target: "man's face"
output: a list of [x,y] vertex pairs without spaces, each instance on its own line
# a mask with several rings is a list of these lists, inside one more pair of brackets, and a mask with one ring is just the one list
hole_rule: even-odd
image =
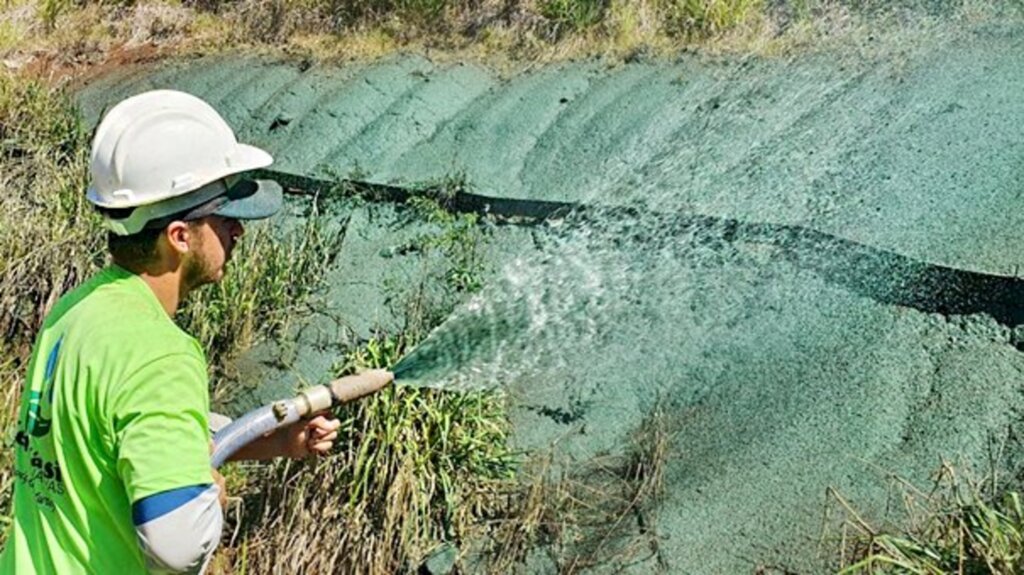
[[244,232],[244,228],[238,220],[215,215],[211,215],[192,222],[190,226],[191,238],[189,256],[184,263],[186,283],[193,288],[208,283],[219,282],[223,277],[226,265],[238,240]]

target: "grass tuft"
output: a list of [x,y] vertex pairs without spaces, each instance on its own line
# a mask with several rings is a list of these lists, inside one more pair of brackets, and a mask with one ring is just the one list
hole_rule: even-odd
[[509,572],[522,563],[534,549],[544,549],[558,573],[576,573],[600,566],[614,571],[645,562],[663,572],[667,567],[659,548],[660,537],[656,529],[656,511],[664,495],[666,469],[675,434],[674,420],[662,408],[654,408],[634,432],[630,443],[622,453],[599,455],[568,468],[554,466],[554,456],[534,456],[522,474],[514,504],[496,524],[484,552],[488,572]]
[[486,267],[482,250],[487,237],[480,225],[479,215],[472,213],[453,213],[444,206],[455,194],[449,183],[441,183],[409,198],[403,218],[408,221],[421,221],[431,224],[432,230],[422,234],[397,249],[401,254],[419,254],[418,269],[411,279],[405,278],[385,284],[386,303],[392,308],[396,317],[403,318],[402,334],[405,339],[412,342],[419,342],[435,327],[441,323],[466,296],[481,290]]
[[603,20],[607,4],[604,0],[542,0],[539,4],[539,11],[542,16],[570,32],[580,32],[592,27]]
[[[507,445],[509,428],[502,396],[492,393],[448,393],[435,390],[392,387],[365,400],[341,407],[336,414],[343,423],[336,452],[312,463],[277,462],[247,481],[239,542],[223,552],[222,567],[228,572],[242,568],[258,573],[390,573],[415,571],[431,551],[446,543],[459,546],[482,528],[482,520],[500,513],[505,491],[509,491],[517,460]],[[339,376],[359,368],[392,366],[406,349],[403,337],[380,337],[351,352],[339,368]]]
[[852,536],[844,538],[841,553],[841,575],[905,573],[936,575],[951,573],[1013,575],[1024,569],[1024,510],[1019,493],[1005,490],[1000,496],[993,496],[993,481],[980,483],[958,473],[956,469],[947,463],[939,471],[931,490],[925,493],[904,482],[904,502],[908,528],[901,530],[873,526],[862,517],[839,494],[833,494],[847,515],[845,526]]
[[738,27],[749,21],[753,16],[763,14],[764,0],[661,0],[659,7],[662,13],[663,29],[671,37],[691,39],[699,39],[717,35]]

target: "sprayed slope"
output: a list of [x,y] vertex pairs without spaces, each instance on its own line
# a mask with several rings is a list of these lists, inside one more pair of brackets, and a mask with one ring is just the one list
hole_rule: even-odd
[[[838,534],[831,520],[842,513],[828,490],[837,489],[871,521],[902,521],[890,472],[923,487],[943,458],[981,474],[992,466],[1011,477],[1024,461],[1011,429],[1018,428],[1024,358],[1010,343],[1009,330],[985,314],[949,317],[881,302],[834,283],[790,258],[786,250],[736,237],[726,227],[701,226],[659,241],[649,235],[657,219],[615,223],[613,237],[571,233],[537,256],[541,262],[512,265],[504,280],[520,287],[499,288],[492,297],[499,308],[527,298],[543,301],[529,317],[543,323],[517,342],[524,351],[492,371],[507,374],[525,408],[519,419],[519,440],[536,449],[556,437],[565,461],[584,461],[590,454],[615,451],[659,404],[676,434],[668,465],[665,502],[640,524],[629,518],[635,545],[656,544],[659,559],[675,573],[749,573],[758,565],[786,566],[800,572],[825,573],[837,548]],[[633,572],[650,572],[656,562],[652,559]],[[494,368],[491,360],[472,368]],[[544,313],[557,315],[543,326]]]
[[[929,307],[927,299],[888,297],[894,286],[914,282],[918,260],[993,273],[1014,273],[1021,251],[1019,203],[1024,116],[1021,30],[1011,27],[899,35],[845,51],[783,60],[699,61],[607,67],[600,63],[567,64],[502,81],[482,67],[438,66],[416,57],[338,70],[242,59],[185,61],[137,76],[108,79],[82,94],[87,113],[94,115],[104,103],[152,86],[178,86],[207,97],[249,138],[271,148],[284,172],[412,184],[462,171],[478,192],[500,196],[645,205],[643,210],[574,227],[543,226],[529,232],[494,230],[494,275],[484,293],[489,322],[506,330],[496,335],[513,353],[474,357],[480,369],[506,381],[517,400],[518,442],[539,449],[558,438],[563,463],[621,447],[655,404],[666,404],[677,433],[668,468],[667,498],[654,515],[658,555],[673,573],[736,573],[766,563],[819,573],[832,547],[817,548],[827,490],[836,487],[872,517],[892,517],[885,475],[891,471],[922,483],[943,456],[983,469],[997,451],[1003,471],[1016,472],[1023,460],[1010,437],[1021,406],[1022,357],[1011,342],[1019,314],[968,306],[953,313]],[[388,314],[376,293],[409,262],[407,257],[384,258],[407,224],[386,214],[378,218],[359,216],[330,304],[363,330]],[[300,341],[299,358],[316,380],[331,358],[330,341]],[[791,228],[768,226],[760,238],[735,223],[792,224],[811,240],[790,242]],[[538,571],[557,570],[542,554],[531,566]],[[680,226],[677,216],[709,215],[691,226]],[[650,572],[655,559],[633,564],[635,572]],[[653,531],[627,520],[635,537]],[[346,300],[345,285],[366,293]],[[463,329],[457,314],[449,328]]]
[[915,33],[853,45],[826,54],[788,59],[706,62],[690,58],[675,64],[637,64],[611,67],[601,62],[564,64],[503,81],[487,70],[469,65],[437,65],[413,56],[345,70],[242,59],[199,59],[96,85],[82,96],[89,116],[120,96],[156,86],[185,88],[208,99],[247,137],[275,150],[280,171],[310,175],[351,176],[382,183],[416,183],[462,172],[478,191],[497,196],[611,202],[665,202],[667,207],[716,216],[802,225],[939,264],[1013,276],[1023,244],[1020,211],[1008,209],[1024,186],[1024,143],[1018,133],[1024,122],[1024,67],[1024,41],[1017,26],[950,32]]

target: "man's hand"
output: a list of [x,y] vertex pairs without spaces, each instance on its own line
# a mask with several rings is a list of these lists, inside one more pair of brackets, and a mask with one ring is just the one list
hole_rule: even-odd
[[[297,459],[305,458],[312,454],[323,455],[332,448],[341,424],[336,418],[320,413],[310,419],[300,421],[262,437],[243,447],[230,457],[229,461],[254,460],[263,460],[281,456]],[[394,381],[394,374],[386,370],[376,369],[340,378],[331,382],[330,387],[336,401],[347,402],[375,393]]]
[[218,470],[211,468],[211,474],[214,481],[218,488],[218,498],[222,510],[226,509],[227,502],[226,483],[225,479],[222,474],[220,474]]
[[324,455],[330,451],[338,434],[341,423],[338,419],[321,414],[309,420],[303,420],[277,431],[273,435],[277,440],[278,455],[298,459],[302,459],[311,455]]
[[243,447],[230,458],[231,461],[254,460],[265,460],[283,456],[295,459],[302,459],[312,454],[321,455],[325,454],[332,448],[341,424],[339,420],[326,414],[319,414],[311,419],[304,419],[262,437]]

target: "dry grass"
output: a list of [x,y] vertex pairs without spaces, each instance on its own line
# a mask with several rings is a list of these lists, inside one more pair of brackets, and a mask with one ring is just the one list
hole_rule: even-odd
[[844,518],[839,560],[841,574],[910,573],[925,575],[941,575],[946,573],[1013,575],[1024,569],[1024,506],[1017,491],[1007,491],[995,480],[978,481],[945,462],[937,473],[931,487],[925,491],[905,481],[898,481],[905,517],[900,529],[873,524],[858,513],[852,505],[835,491],[831,495]]
[[23,354],[46,313],[62,293],[80,281],[94,269],[100,252],[98,221],[87,207],[83,191],[87,182],[86,134],[80,126],[66,95],[35,82],[21,82],[12,76],[0,75],[0,216],[4,233],[0,235],[0,311],[0,329],[4,340]]
[[[56,79],[81,74],[105,62],[233,49],[280,52],[323,61],[368,60],[401,51],[425,52],[436,59],[485,60],[500,68],[599,54],[630,60],[638,56],[671,55],[688,48],[714,52],[773,53],[829,40],[848,26],[836,27],[836,14],[848,19],[855,3],[832,0],[572,0],[374,0],[237,0],[226,2],[191,1],[183,3],[154,0],[84,3],[67,0],[11,0],[0,5],[0,62],[12,69],[26,68]],[[985,12],[971,4],[970,15]]]
[[522,475],[520,490],[506,516],[498,520],[482,553],[488,572],[509,572],[518,568],[533,549],[544,549],[558,573],[576,573],[598,566],[614,569],[643,562],[659,572],[668,569],[659,549],[659,536],[656,530],[656,511],[664,495],[666,470],[675,434],[674,420],[661,409],[656,407],[633,434],[632,441],[622,453],[598,456],[568,468],[555,466],[553,456],[534,457]]

